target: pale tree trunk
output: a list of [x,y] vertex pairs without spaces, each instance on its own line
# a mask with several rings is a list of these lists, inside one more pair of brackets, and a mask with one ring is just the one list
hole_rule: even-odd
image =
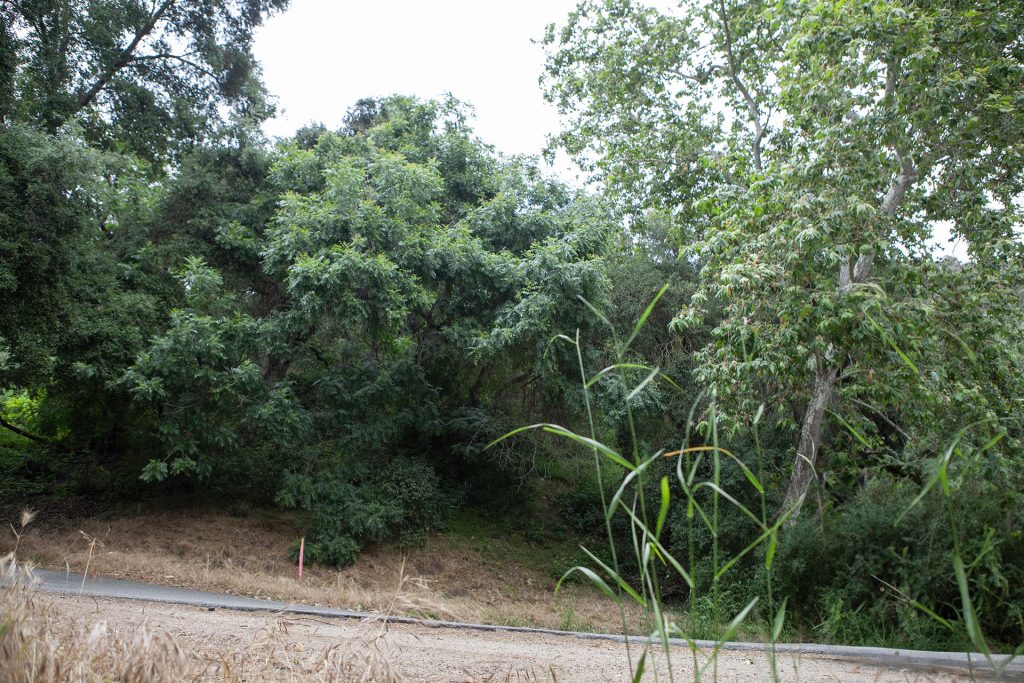
[[789,485],[784,502],[784,511],[793,508],[793,519],[798,515],[804,499],[810,490],[817,477],[819,462],[818,457],[824,416],[838,373],[838,368],[831,364],[831,358],[826,358],[818,367],[810,399],[803,419],[798,448]]
[[[802,423],[799,443],[790,481],[783,505],[783,510],[792,509],[791,524],[799,514],[803,502],[817,478],[819,466],[819,454],[824,417],[839,371],[834,348],[830,346],[824,358],[819,360],[809,402]],[[873,250],[862,254],[852,266],[849,260],[842,264],[838,280],[838,291],[843,295],[854,285],[866,282],[871,274],[875,254]],[[916,177],[916,170],[900,153],[901,173],[885,197],[881,209],[883,215],[891,217],[904,197],[907,189]]]
[[[825,357],[819,360],[809,402],[802,423],[799,443],[788,488],[783,505],[783,511],[793,509],[790,524],[795,520],[811,487],[819,478],[821,466],[819,455],[824,417],[839,372],[835,348],[830,345]],[[897,176],[884,197],[879,208],[879,214],[887,219],[892,218],[905,198],[908,189],[918,179],[918,168],[904,149],[897,145],[894,150],[900,168]],[[871,274],[875,253],[873,249],[860,254],[853,264],[849,257],[841,265],[838,280],[838,292],[842,295],[849,291],[854,285],[866,282]],[[889,64],[884,96],[887,100],[895,91],[899,61],[895,61]]]

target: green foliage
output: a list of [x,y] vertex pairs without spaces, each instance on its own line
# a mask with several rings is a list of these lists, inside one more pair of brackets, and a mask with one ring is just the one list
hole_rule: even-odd
[[327,469],[323,458],[313,461],[317,469],[314,474],[289,473],[276,500],[282,505],[311,512],[310,541],[306,551],[310,560],[340,566],[352,563],[362,548],[369,544],[392,539],[403,545],[414,545],[422,541],[427,533],[444,528],[460,500],[443,486],[440,479],[428,463],[422,460],[401,456],[380,462],[334,456],[333,468]]
[[87,2],[80,0],[39,0],[4,4],[0,11],[0,81],[18,94],[12,103],[10,92],[0,91],[0,122],[26,121],[52,134],[67,125],[78,125],[90,145],[127,152],[152,161],[163,162],[212,134],[222,122],[225,109],[234,117],[266,118],[269,112],[251,48],[254,31],[266,16],[287,6],[287,0],[163,1],[152,3],[130,0]]
[[[1013,3],[983,2],[975,4],[800,2],[782,5],[717,0],[689,3],[672,16],[627,0],[581,3],[562,29],[548,28],[547,94],[568,117],[561,141],[572,154],[591,160],[617,199],[639,216],[666,212],[683,247],[682,256],[701,264],[700,282],[675,322],[680,329],[713,325],[694,363],[701,384],[714,387],[735,428],[761,405],[789,405],[780,419],[803,426],[798,452],[817,468],[828,469],[818,454],[828,451],[826,406],[847,423],[897,425],[918,445],[929,449],[961,419],[1021,418],[1014,379],[1020,358],[1021,197],[1023,108],[1018,94],[1024,62],[1014,42],[1023,29]],[[934,239],[947,230],[968,244],[971,263],[955,268],[937,256]],[[1010,341],[978,369],[996,378],[960,372],[965,348],[983,348],[995,337]],[[809,494],[813,474],[795,457],[788,503]],[[917,458],[894,447],[896,458]]]
[[955,519],[948,519],[940,496],[934,494],[904,516],[918,492],[918,488],[885,475],[867,482],[850,502],[826,517],[824,533],[815,519],[803,519],[783,536],[778,553],[776,579],[800,618],[820,624],[824,634],[841,642],[854,638],[863,642],[851,628],[861,628],[863,621],[873,624],[871,633],[885,635],[882,642],[920,647],[966,647],[963,633],[953,632],[912,605],[911,599],[953,622],[961,619],[959,590],[951,569],[956,529],[968,540],[962,551],[973,560],[972,593],[983,606],[978,607],[984,631],[999,642],[1016,643],[1024,637],[1020,621],[1022,603],[1020,565],[1024,545],[1018,532],[1022,508],[1018,489],[998,486],[974,473],[958,487],[952,499]]
[[[745,621],[777,640],[784,624],[834,640],[979,649],[1024,638],[1021,466],[1024,381],[1024,296],[1021,12],[1008,0],[960,3],[701,0],[668,15],[630,0],[586,1],[547,37],[546,93],[567,118],[560,143],[603,181],[603,198],[572,190],[544,176],[532,159],[502,157],[474,136],[462,103],[397,97],[359,100],[336,132],[315,124],[270,147],[258,127],[270,112],[250,50],[254,29],[286,1],[167,2],[47,0],[0,5],[0,488],[11,498],[80,492],[116,498],[183,493],[277,503],[309,513],[309,558],[340,566],[374,542],[417,543],[465,507],[547,551],[549,526],[533,526],[538,476],[558,478],[562,515],[595,550],[548,555],[616,598],[637,600],[649,613],[656,633],[731,638]],[[966,261],[944,257],[934,244],[946,231],[967,245]],[[674,623],[664,605],[689,609]]]
[[[548,344],[556,329],[589,325],[578,306],[563,305],[579,296],[603,301],[608,287],[602,257],[609,251],[614,215],[597,201],[573,195],[522,160],[500,161],[470,134],[459,103],[394,99],[360,103],[343,131],[318,131],[281,144],[269,159],[247,150],[201,151],[185,164],[191,175],[174,179],[156,207],[149,243],[140,249],[148,283],[181,303],[119,381],[145,411],[145,425],[160,442],[163,455],[142,471],[147,482],[193,474],[200,485],[278,487],[280,501],[312,511],[311,547],[316,558],[347,563],[364,544],[436,526],[445,515],[433,510],[431,477],[443,476],[450,491],[495,489],[533,467],[536,461],[517,449],[494,461],[479,455],[482,446],[506,428],[508,411],[523,414],[562,401],[568,354]],[[428,467],[429,476],[412,467],[414,484],[402,496],[388,492],[391,464],[407,460]],[[158,272],[186,252],[177,293]],[[361,474],[351,470],[354,455],[378,466]],[[170,233],[162,225],[173,219],[178,228]]]

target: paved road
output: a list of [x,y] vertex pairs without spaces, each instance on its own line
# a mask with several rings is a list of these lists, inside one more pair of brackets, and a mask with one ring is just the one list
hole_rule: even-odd
[[[379,619],[381,615],[340,609],[249,598],[233,595],[148,584],[119,579],[89,576],[83,580],[82,574],[35,569],[32,577],[39,590],[101,597],[120,598],[244,611],[260,611],[299,614],[338,619]],[[863,662],[870,665],[911,669],[934,669],[990,675],[995,672],[989,662],[980,654],[937,652],[866,647],[833,646],[816,644],[778,644],[775,649],[780,654],[818,656]],[[503,631],[566,636],[597,640],[623,641],[622,635],[580,633],[519,627],[496,626],[396,617],[390,617],[391,622],[417,624],[423,626],[481,631]],[[1007,662],[1008,656],[995,656],[994,661],[1002,671],[1002,679],[1024,681],[1024,657]],[[759,643],[728,643],[721,649],[733,651],[766,651],[767,645]],[[703,648],[713,647],[714,643],[696,640],[696,645]],[[690,647],[686,641],[673,639],[673,644],[682,647]]]

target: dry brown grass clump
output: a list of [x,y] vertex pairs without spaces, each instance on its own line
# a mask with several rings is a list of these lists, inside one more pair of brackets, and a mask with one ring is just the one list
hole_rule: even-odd
[[47,683],[61,681],[93,681],[116,680],[128,682],[180,680],[182,676],[192,677],[188,660],[180,647],[169,638],[153,634],[143,624],[129,637],[119,634],[108,633],[105,623],[98,623],[86,630],[79,624],[67,623],[56,617],[45,600],[33,591],[24,571],[19,571],[12,554],[0,560],[3,588],[0,597],[0,680],[12,683]]
[[54,603],[32,589],[28,569],[18,567],[12,554],[0,559],[0,680],[10,683],[104,682],[114,680],[125,683],[175,681],[396,681],[401,680],[391,666],[385,630],[377,629],[362,637],[332,644],[319,651],[308,651],[302,642],[289,638],[289,620],[278,618],[246,644],[226,642],[191,643],[187,651],[175,638],[146,622],[129,625],[116,625],[55,609]]

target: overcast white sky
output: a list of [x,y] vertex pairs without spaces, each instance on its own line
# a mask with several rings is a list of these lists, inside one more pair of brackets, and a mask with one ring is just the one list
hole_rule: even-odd
[[[255,53],[263,67],[265,84],[278,101],[279,115],[263,127],[270,136],[288,136],[301,126],[314,121],[336,129],[347,111],[359,98],[399,94],[435,99],[449,92],[475,107],[474,127],[480,137],[503,153],[540,155],[548,135],[557,132],[560,123],[555,109],[544,102],[538,82],[544,60],[542,47],[532,41],[541,39],[547,23],[563,24],[578,0],[368,0],[361,3],[341,0],[292,0],[288,11],[271,18],[256,34]],[[562,156],[556,162],[555,172],[567,183],[578,182],[578,168]],[[942,250],[963,257],[963,245],[945,245]],[[648,4],[666,8],[676,5],[675,0],[648,0]],[[949,240],[948,231],[940,228],[935,242],[941,244]]]
[[[450,92],[476,109],[474,127],[481,138],[505,154],[540,154],[548,135],[558,130],[558,114],[544,102],[537,82],[543,67],[543,49],[530,41],[541,38],[547,23],[563,23],[577,0],[522,0],[515,2],[492,0],[373,0],[365,2],[344,2],[337,0],[292,0],[289,10],[269,20],[256,34],[255,53],[262,65],[267,88],[278,99],[279,115],[264,127],[270,136],[287,136],[303,125],[316,120],[332,128],[338,127],[347,109],[362,97],[402,94],[434,99]],[[569,165],[559,162],[559,175],[570,181]]]

